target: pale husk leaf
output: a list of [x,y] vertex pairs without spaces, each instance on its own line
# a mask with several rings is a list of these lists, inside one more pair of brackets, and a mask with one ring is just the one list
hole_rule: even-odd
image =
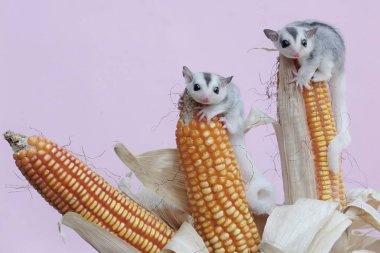
[[355,200],[361,200],[372,206],[373,208],[378,209],[380,205],[380,192],[374,189],[368,188],[357,188],[351,190],[346,193],[347,202],[352,202]]
[[316,253],[329,252],[336,241],[340,238],[342,234],[352,222],[337,210],[338,204],[333,202],[327,202],[310,199],[299,199],[294,205],[278,207],[274,209],[269,217],[264,231],[261,248],[262,252],[274,252],[301,253],[305,252],[312,253]]
[[[88,221],[78,214],[73,212],[69,212],[63,216],[62,221],[63,224],[72,228],[87,242],[91,245],[100,253],[140,253],[137,249],[125,242],[121,239],[97,225]],[[182,253],[192,253],[196,252],[203,253],[209,253],[203,241],[194,228],[188,223],[184,222],[179,229],[160,252],[163,253],[167,252]]]
[[276,134],[280,151],[282,170],[285,199],[286,204],[294,204],[298,198],[306,198],[317,199],[315,175],[315,168],[310,137],[307,122],[303,97],[301,92],[294,83],[290,83],[293,78],[293,74],[296,70],[293,60],[280,56],[279,70],[278,101],[278,114],[279,122],[274,124]]
[[331,249],[331,253],[343,253],[357,251],[362,250],[366,250],[372,252],[380,252],[380,238],[372,237],[373,236],[368,236],[364,234],[357,235],[350,228],[345,231],[341,237],[334,246],[332,250]]
[[120,180],[118,185],[120,190],[121,190],[133,200],[148,210],[149,210],[157,215],[174,228],[177,229],[186,221],[190,221],[191,217],[190,213],[179,209],[174,205],[158,195],[154,192],[140,184],[140,186],[135,194],[131,189],[131,179],[132,173],[129,173]]
[[179,166],[179,159],[176,149],[164,149],[152,151],[140,155],[134,156],[122,143],[115,145],[115,151],[118,156],[132,171],[145,187],[158,195],[163,200],[168,202],[182,211],[189,212],[189,209],[187,201],[187,196],[185,178]]
[[189,223],[185,222],[168,242],[165,246],[160,252],[163,253],[168,253],[172,252],[177,253],[192,253],[196,252],[201,253],[208,253],[207,247],[205,245],[202,239],[195,230]]
[[106,230],[95,224],[86,220],[80,215],[76,213],[72,212],[68,212],[63,216],[62,221],[63,224],[73,229],[87,242],[95,248],[98,252],[103,253],[139,253],[140,251],[125,242],[121,239]]
[[330,250],[351,223],[351,222],[345,215],[338,211],[334,211],[334,215],[330,219],[321,229],[318,233],[314,238],[309,248],[310,252],[330,252]]
[[348,204],[344,211],[344,212],[353,222],[351,229],[360,228],[373,228],[380,231],[380,214],[378,210],[380,203],[380,193],[374,189],[368,188],[358,188],[349,191],[346,195],[347,196]]
[[244,132],[246,133],[253,128],[263,125],[271,124],[277,121],[271,117],[270,116],[254,107],[252,107],[244,123]]
[[352,228],[365,228],[372,227],[380,231],[380,213],[370,205],[361,200],[356,200],[353,202],[349,203],[346,209],[345,210],[345,214],[353,221],[353,225]]

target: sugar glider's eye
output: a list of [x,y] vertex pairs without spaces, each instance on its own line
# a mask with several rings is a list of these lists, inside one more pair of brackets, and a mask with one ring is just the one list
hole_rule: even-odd
[[215,92],[213,93],[219,94],[219,87],[214,87],[213,91]]
[[193,86],[194,91],[199,91],[201,89],[199,84],[194,84],[194,88]]
[[304,38],[301,42],[301,44],[305,47],[307,47],[307,40],[305,39]]
[[289,41],[285,40],[282,40],[281,43],[282,48],[285,48],[289,46],[290,45]]

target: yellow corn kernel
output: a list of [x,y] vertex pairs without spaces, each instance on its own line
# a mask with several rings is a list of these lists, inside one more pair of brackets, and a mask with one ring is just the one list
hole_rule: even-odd
[[[260,242],[260,238],[252,215],[248,207],[245,197],[245,189],[231,145],[228,139],[227,132],[216,117],[210,122],[193,120],[186,126],[181,120],[178,122],[176,135],[181,167],[188,181],[188,186],[187,191],[196,229],[205,242],[210,252],[258,252],[258,246]],[[194,169],[190,172],[186,170],[186,160],[182,157],[202,157],[207,153],[207,159],[192,159],[191,164]],[[192,141],[186,141],[184,140],[195,139]]]
[[[166,243],[174,234],[174,230],[157,216],[139,206],[122,193],[110,185],[86,165],[64,149],[59,147],[54,143],[42,137],[36,136],[27,137],[9,132],[6,132],[5,137],[13,147],[18,144],[12,141],[13,137],[23,138],[26,145],[14,153],[15,163],[28,180],[39,193],[54,207],[62,214],[70,211],[78,213],[88,220],[106,229],[127,242],[142,252],[147,253],[157,252],[164,247]],[[153,235],[148,232],[153,231]]]
[[342,209],[346,204],[345,193],[341,169],[336,175],[328,169],[327,153],[327,149],[330,142],[336,135],[335,121],[333,115],[331,102],[329,96],[327,87],[325,82],[315,83],[311,82],[310,85],[312,89],[304,89],[303,94],[309,129],[313,149],[316,172],[316,177],[318,196],[320,200],[337,201]]

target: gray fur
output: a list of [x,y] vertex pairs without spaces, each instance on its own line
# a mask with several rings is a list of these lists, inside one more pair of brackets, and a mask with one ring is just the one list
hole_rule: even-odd
[[313,28],[318,28],[315,34],[312,38],[314,41],[313,45],[313,49],[310,54],[310,56],[307,60],[307,62],[317,62],[321,60],[326,57],[336,64],[334,67],[333,72],[338,72],[343,71],[344,67],[345,57],[345,47],[343,39],[339,32],[334,28],[330,25],[319,22],[313,21],[298,21],[290,24],[288,27],[303,27],[312,29]]
[[287,27],[286,29],[289,34],[295,39],[296,39],[298,35],[298,31],[293,27]]
[[207,85],[209,85],[212,79],[212,75],[210,73],[204,72],[203,75]]
[[[202,76],[205,78],[206,82],[209,75],[210,80],[217,79],[221,80],[220,89],[226,89],[226,97],[220,102],[216,104],[202,104],[191,99],[191,94],[186,90],[180,100],[179,107],[182,111],[181,118],[185,120],[185,123],[192,119],[194,114],[200,109],[203,115],[209,120],[215,116],[219,115],[221,120],[224,121],[226,127],[231,134],[239,133],[243,134],[244,130],[244,106],[240,96],[240,92],[238,87],[231,82],[233,76],[225,78],[217,74],[214,74],[202,72]],[[183,110],[184,107],[187,110]]]

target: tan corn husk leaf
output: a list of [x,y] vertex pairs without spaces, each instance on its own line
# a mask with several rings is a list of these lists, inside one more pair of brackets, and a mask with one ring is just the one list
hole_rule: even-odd
[[170,202],[167,201],[148,188],[142,185],[141,184],[136,193],[132,192],[131,187],[131,179],[132,173],[129,173],[120,180],[118,185],[120,190],[124,192],[129,197],[137,203],[156,214],[171,226],[177,230],[185,221],[191,220],[191,216],[190,213],[179,209],[174,205]]
[[353,222],[352,229],[359,228],[366,228],[371,227],[380,231],[380,214],[378,210],[380,203],[380,193],[373,189],[355,189],[350,191],[347,195],[349,202],[344,212]]
[[372,227],[380,231],[380,213],[374,208],[372,206],[361,200],[354,200],[353,202],[349,203],[345,209],[345,213],[353,222],[352,228],[365,228]]
[[285,204],[293,204],[298,198],[306,198],[317,199],[315,175],[315,167],[314,163],[311,143],[302,93],[293,82],[291,85],[290,83],[293,78],[293,72],[297,71],[293,61],[280,55],[279,71],[278,98],[278,114],[279,122],[273,124],[275,129],[281,158],[281,162],[285,199]]
[[73,229],[87,242],[95,248],[98,252],[103,253],[140,253],[137,249],[123,241],[123,240],[104,229],[97,225],[93,223],[88,221],[78,214],[73,212],[68,212],[63,216],[62,221],[63,224]]
[[[272,253],[289,252],[315,252],[350,253],[355,251],[360,252],[380,252],[380,238],[367,234],[376,231],[380,232],[380,215],[377,209],[380,203],[379,198],[379,192],[372,189],[354,189],[347,194],[349,202],[343,213],[336,210],[338,204],[334,202],[329,202],[307,199],[301,199],[293,205],[275,208],[269,217],[268,221],[264,230],[263,240],[261,248],[263,253],[274,252]],[[363,229],[367,229],[365,234]]]
[[339,211],[334,211],[334,215],[329,221],[319,232],[315,237],[312,242],[309,248],[310,251],[306,252],[329,252],[336,242],[344,232],[351,223],[351,221]]
[[[73,229],[86,241],[91,245],[100,253],[138,253],[141,252],[111,233],[93,223],[88,221],[78,214],[73,212],[69,212],[63,216],[62,221],[63,224]],[[192,253],[196,252],[203,253],[208,253],[207,248],[201,238],[189,223],[186,222],[181,225],[179,229],[160,252],[165,253],[171,252],[178,253]]]
[[349,191],[346,193],[347,199],[348,202],[352,202],[355,200],[361,200],[372,206],[373,208],[378,209],[380,205],[380,192],[370,188],[356,188],[358,189],[353,189]]
[[337,242],[336,244],[331,251],[331,253],[343,253],[364,250],[365,253],[367,251],[372,252],[380,252],[380,238],[378,238],[361,234],[362,235],[357,235],[350,229],[348,229]]
[[205,245],[202,239],[195,230],[189,223],[185,222],[175,234],[168,242],[164,248],[159,253],[172,253],[170,252],[179,253],[192,253],[196,252],[203,253],[208,253],[207,247]]
[[118,156],[132,171],[145,187],[149,189],[161,197],[163,201],[167,201],[177,208],[182,211],[189,212],[185,182],[184,176],[180,169],[178,155],[176,149],[163,149],[149,152],[135,156],[121,143],[115,146],[115,151]]
[[318,253],[329,252],[335,243],[351,223],[350,220],[337,210],[338,204],[333,202],[329,202],[310,199],[299,199],[294,205],[277,207],[272,212],[268,219],[264,232],[261,247],[261,251],[267,253],[294,253]]
[[271,124],[277,121],[271,117],[263,112],[254,107],[252,107],[244,123],[244,132],[246,133],[253,128],[263,125]]
[[356,251],[352,251],[352,253],[375,253],[377,252],[366,250],[354,250]]

